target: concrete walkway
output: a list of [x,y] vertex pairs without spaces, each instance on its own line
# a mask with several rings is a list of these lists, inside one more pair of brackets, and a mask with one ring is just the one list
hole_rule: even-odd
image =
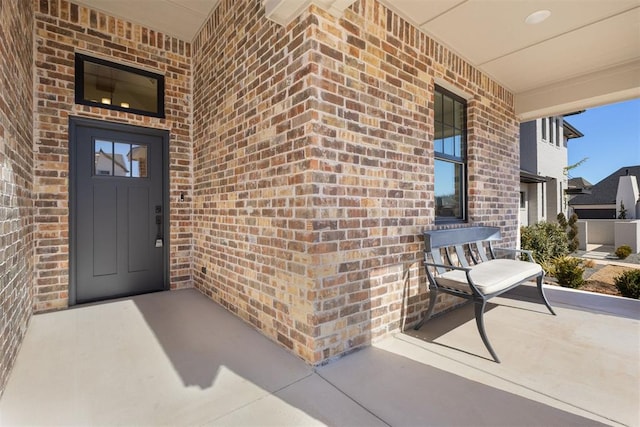
[[576,294],[553,289],[550,296],[559,316],[551,316],[540,303],[531,301],[536,289],[524,285],[516,294],[494,300],[485,317],[487,332],[503,363],[492,362],[474,326],[472,307],[467,306],[427,322],[420,330],[398,334],[318,368],[313,369],[193,289],[152,294],[107,303],[34,316],[4,395],[0,398],[0,425],[187,425],[292,426],[322,425],[345,426],[483,426],[543,425],[547,426],[640,425],[640,339],[639,302],[620,298],[609,300],[607,311],[573,306]]
[[632,254],[625,259],[619,259],[615,254],[615,247],[611,246],[595,244],[589,244],[586,251],[580,250],[576,252],[576,256],[580,258],[592,260],[597,264],[610,265],[615,265],[632,268],[640,269],[640,254]]

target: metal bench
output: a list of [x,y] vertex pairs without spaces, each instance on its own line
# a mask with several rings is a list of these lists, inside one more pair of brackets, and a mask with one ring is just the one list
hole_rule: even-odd
[[[512,249],[493,248],[492,242],[501,240],[500,229],[496,227],[468,227],[464,228],[427,231],[423,233],[425,242],[424,263],[430,291],[430,301],[427,313],[413,329],[419,329],[433,314],[438,293],[443,292],[473,301],[477,328],[486,347],[495,361],[501,363],[487,337],[484,326],[483,315],[488,300],[505,292],[524,282],[535,278],[539,294],[551,314],[556,315],[545,296],[543,286],[544,270],[533,259],[531,252]],[[522,253],[529,261],[520,261]]]

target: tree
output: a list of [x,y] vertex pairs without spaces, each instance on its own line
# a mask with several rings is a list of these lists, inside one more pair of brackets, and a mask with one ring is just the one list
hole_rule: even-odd
[[564,175],[570,178],[571,178],[570,174],[568,173],[572,170],[580,166],[586,162],[589,158],[587,156],[576,163],[572,165],[569,165],[563,168],[563,171]]
[[573,213],[570,217],[568,223],[569,231],[567,232],[568,242],[568,247],[570,252],[574,252],[578,249],[579,245],[578,230],[577,224],[578,218],[577,214]]
[[575,252],[578,248],[579,244],[577,222],[579,217],[574,213],[571,215],[569,220],[567,221],[565,216],[562,212],[557,215],[557,220],[560,227],[566,232],[567,238],[567,242],[569,253]]
[[619,212],[618,219],[626,219],[627,217],[627,210],[625,207],[623,202],[621,200],[620,204],[620,208]]

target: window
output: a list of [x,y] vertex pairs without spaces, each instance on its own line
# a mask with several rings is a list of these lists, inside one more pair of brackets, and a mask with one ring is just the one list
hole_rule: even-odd
[[101,140],[94,140],[94,175],[99,176],[108,176],[138,178],[147,178],[147,146],[143,144],[134,144]]
[[524,192],[520,192],[520,209],[526,209],[526,193]]
[[435,162],[435,177],[436,221],[440,222],[449,221],[464,221],[466,217],[466,148],[467,138],[466,115],[466,100],[436,85],[434,118],[435,134],[434,142]]
[[75,65],[75,103],[100,107],[114,110],[132,112],[138,114],[164,118],[164,77],[161,75],[95,58],[80,54],[76,54]]
[[546,141],[547,139],[547,118],[542,118],[541,121],[541,136],[543,141]]

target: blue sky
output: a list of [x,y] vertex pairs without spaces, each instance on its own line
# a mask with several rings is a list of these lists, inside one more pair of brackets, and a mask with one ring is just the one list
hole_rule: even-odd
[[572,165],[587,157],[589,158],[581,165],[569,171],[570,177],[583,177],[594,185],[623,166],[629,166],[640,165],[640,99],[628,101],[590,109],[581,114],[566,117],[567,121],[584,134],[584,137],[570,140],[568,147],[568,164]]

